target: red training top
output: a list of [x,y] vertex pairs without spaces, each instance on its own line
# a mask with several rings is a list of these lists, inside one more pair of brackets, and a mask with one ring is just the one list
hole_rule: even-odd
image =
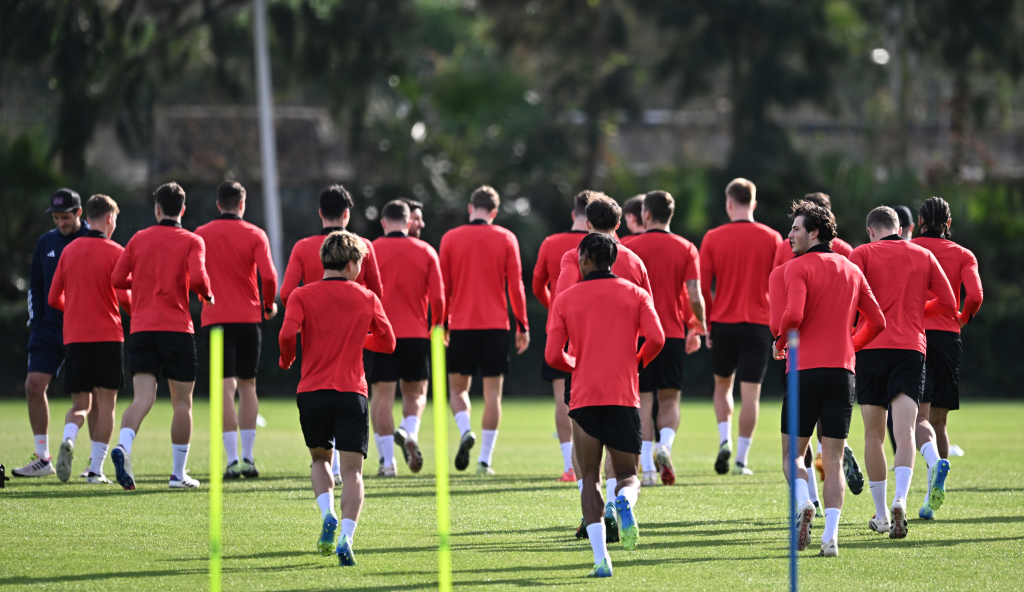
[[[196,229],[196,234],[203,238],[207,251],[207,270],[216,300],[214,306],[204,306],[201,315],[202,327],[227,323],[260,323],[262,318],[262,308],[272,309],[277,291],[277,272],[272,261],[268,238],[263,230],[233,214],[223,214],[218,218]],[[261,307],[259,288],[257,284],[257,269],[262,280],[263,302]]]
[[[589,273],[585,279],[566,290],[567,297],[556,299],[551,311],[544,358],[550,366],[572,374],[572,395],[569,409],[611,405],[638,408],[640,404],[638,386],[638,362],[647,366],[660,352],[666,340],[650,295],[630,281],[618,278],[606,270]],[[562,347],[567,338],[574,344],[574,355],[565,353]],[[637,338],[642,328],[646,339],[638,354]]]
[[785,305],[787,298],[787,288],[785,278],[785,267],[788,261],[773,270],[769,278],[769,291],[770,313],[769,328],[773,336],[777,337],[781,335],[781,326],[782,316],[785,310]]
[[64,312],[63,335],[64,343],[124,342],[124,336],[118,304],[131,315],[131,292],[127,290],[115,290],[111,284],[111,274],[124,249],[118,244],[110,240],[101,231],[91,230],[80,240],[75,240],[66,247],[60,257],[48,297],[50,307]]
[[532,285],[532,291],[539,302],[546,308],[550,308],[553,293],[556,288],[560,271],[561,256],[567,251],[575,248],[588,233],[588,231],[569,231],[555,234],[548,237],[542,242],[534,269]]
[[506,297],[506,285],[518,332],[528,332],[526,301],[518,241],[512,232],[502,227],[489,224],[482,220],[476,220],[446,232],[440,244],[440,263],[450,330],[509,329],[508,311]]
[[[794,256],[789,239],[784,237],[782,242],[777,246],[773,263],[773,267],[777,268],[784,263],[792,260]],[[831,251],[848,258],[853,249],[848,243],[837,237],[832,242]]]
[[[652,294],[648,273],[643,261],[632,251],[620,243],[618,245],[617,258],[610,271],[618,277],[631,282],[645,290],[648,294]],[[552,302],[560,294],[583,279],[579,267],[579,253],[578,248],[573,248],[562,255],[560,263],[560,271],[555,291],[552,295]]]
[[864,273],[885,315],[886,329],[867,349],[895,349],[916,350],[926,354],[925,317],[939,314],[953,316],[956,312],[956,301],[948,280],[934,255],[929,251],[894,234],[874,242],[862,245],[855,249],[850,258]]
[[636,237],[631,243],[631,250],[642,260],[648,271],[654,304],[667,338],[686,338],[686,325],[694,316],[690,306],[689,292],[685,282],[693,280],[700,281],[700,268],[698,250],[691,242],[680,236],[660,230],[652,229]]
[[367,396],[367,384],[362,361],[363,348],[382,353],[393,353],[396,343],[396,338],[380,301],[375,294],[355,282],[340,278],[327,278],[296,289],[292,295],[292,305],[287,307],[279,339],[281,355],[279,365],[287,370],[295,360],[297,333],[302,332],[303,358],[298,393],[328,389],[343,392],[354,392]]
[[[286,269],[281,289],[282,303],[286,306],[290,295],[300,284],[307,285],[323,279],[324,270],[320,256],[320,248],[326,236],[332,232],[346,230],[341,227],[327,227],[322,230],[321,234],[302,239],[293,246]],[[361,270],[356,282],[372,291],[379,299],[384,297],[375,252],[371,242],[360,236],[369,251],[363,259]]]
[[635,233],[623,236],[618,239],[621,244],[627,245],[629,244],[638,237],[644,234],[643,232],[639,233]]
[[[429,338],[429,327],[444,324],[444,291],[437,254],[429,244],[399,231],[374,240],[374,244],[382,282],[389,287],[386,297],[381,301],[397,338]],[[428,303],[432,314],[428,318]]]
[[[886,320],[864,276],[854,264],[844,257],[831,252],[824,245],[812,246],[805,255],[794,259],[779,269],[785,274],[786,297],[784,302],[772,301],[772,316],[777,308],[783,308],[779,329],[778,349],[785,347],[786,335],[790,329],[799,329],[800,345],[798,370],[817,368],[842,368],[855,371],[855,353],[877,337],[886,328]],[[852,335],[851,329],[858,311],[864,321],[856,335]]]
[[175,220],[165,219],[157,224],[138,232],[131,238],[112,272],[111,281],[115,289],[132,289],[133,296],[132,334],[145,331],[159,331],[195,333],[189,308],[189,290],[208,301],[212,293],[205,265],[205,245],[202,238],[184,229]]
[[[705,303],[705,315],[709,323],[747,323],[769,325],[768,279],[772,270],[775,251],[782,239],[779,233],[764,224],[740,220],[729,223],[708,231],[705,235],[700,248],[701,287]],[[712,284],[716,287],[712,296]]]
[[[971,251],[947,239],[943,239],[939,233],[925,232],[910,242],[929,250],[937,259],[951,285],[956,302],[956,315],[941,315],[925,319],[925,330],[939,330],[960,332],[961,323],[967,324],[977,313],[983,301],[983,291],[976,258]],[[962,284],[966,292],[966,298],[963,303],[963,311],[960,313],[960,288]]]

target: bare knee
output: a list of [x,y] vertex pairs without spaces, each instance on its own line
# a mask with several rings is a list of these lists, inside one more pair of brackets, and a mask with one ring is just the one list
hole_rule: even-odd
[[25,382],[25,386],[26,394],[29,399],[34,399],[45,396],[48,385],[50,381],[48,376],[37,373],[29,373]]

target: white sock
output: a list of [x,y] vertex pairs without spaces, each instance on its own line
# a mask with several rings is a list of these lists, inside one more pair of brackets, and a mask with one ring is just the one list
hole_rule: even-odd
[[587,525],[586,529],[593,553],[596,566],[607,558],[611,566],[611,561],[607,551],[606,538],[606,530],[603,518],[592,524]]
[[737,449],[736,462],[744,466],[747,466],[749,450],[752,442],[752,438],[747,438],[739,436],[737,440],[738,444]]
[[241,429],[239,432],[242,444],[242,458],[249,461],[254,461],[254,445],[256,437],[256,430]]
[[656,470],[652,454],[653,448],[653,441],[642,441],[641,454],[642,471],[647,472]]
[[73,443],[76,439],[80,428],[73,423],[69,423],[65,425],[63,434],[62,439],[62,443],[64,440],[71,439]]
[[468,411],[463,411],[455,414],[454,418],[460,433],[460,435],[464,434],[470,430],[470,415]]
[[333,513],[333,490],[317,496],[316,501],[320,509],[322,515],[322,519],[326,517],[329,514]]
[[414,415],[405,417],[403,421],[404,428],[409,435],[414,439],[418,439],[418,435],[421,421],[419,417]]
[[48,434],[43,434],[41,435],[34,435],[34,440],[35,452],[40,459],[46,459],[50,458],[48,446]]
[[675,430],[666,427],[660,430],[660,444],[668,447],[669,451],[671,452],[676,434]]
[[582,479],[578,479],[577,482],[578,488],[581,494],[582,494],[583,486],[583,481]]
[[822,443],[819,441],[817,444],[817,449],[816,451],[819,455],[822,451]]
[[226,455],[226,460],[228,465],[239,461],[238,448],[238,433],[234,431],[224,432],[222,436]]
[[928,505],[930,501],[931,482],[932,478],[933,469],[929,466],[927,469],[927,474],[926,491],[924,501],[924,505]]
[[392,434],[387,436],[381,436],[379,440],[379,444],[381,448],[381,454],[384,459],[384,467],[390,467],[394,462],[394,437]]
[[809,498],[812,503],[819,503],[816,469],[808,469],[807,472],[809,476],[807,481],[810,498]]
[[188,444],[182,445],[172,444],[173,462],[173,470],[172,474],[179,479],[184,479],[186,466],[190,445]]
[[895,484],[894,501],[898,499],[906,501],[909,491],[913,470],[911,467],[900,466],[895,468]]
[[606,502],[613,502],[616,498],[617,478],[608,478],[606,481]]
[[572,463],[572,451],[573,445],[571,441],[569,442],[564,442],[560,444],[560,447],[563,458],[563,463],[565,473],[566,472],[573,468]]
[[334,450],[332,456],[332,475],[340,475],[340,458],[337,450]]
[[90,471],[98,475],[103,474],[103,465],[107,455],[109,447],[107,443],[92,441],[91,444],[91,460]]
[[491,466],[492,457],[498,432],[498,430],[486,430],[482,430],[482,441],[481,452],[478,460],[485,463],[489,466]]
[[343,519],[341,522],[341,535],[348,537],[350,542],[354,540],[354,532],[357,525],[356,521],[349,519]]
[[130,428],[122,428],[119,433],[118,445],[122,447],[127,454],[132,455],[132,445],[137,433]]
[[718,429],[720,437],[720,442],[729,442],[731,446],[731,426],[729,421],[718,423]]
[[937,448],[932,441],[928,441],[921,447],[920,451],[926,462],[929,471],[940,459]]
[[823,531],[822,540],[823,543],[827,543],[831,540],[838,540],[838,529],[841,510],[838,508],[827,508],[824,510],[825,520],[825,526]]
[[880,519],[884,517],[888,517],[887,495],[886,491],[887,487],[887,480],[875,482],[869,481],[869,485],[874,503],[876,517]]
[[619,490],[618,494],[625,497],[628,502],[629,502],[631,507],[635,508],[638,501],[639,489],[638,487],[623,487]]
[[801,507],[810,500],[807,480],[798,478],[795,481],[795,499],[797,508]]
[[384,459],[383,445],[382,444],[380,435],[374,432],[374,438],[379,459]]

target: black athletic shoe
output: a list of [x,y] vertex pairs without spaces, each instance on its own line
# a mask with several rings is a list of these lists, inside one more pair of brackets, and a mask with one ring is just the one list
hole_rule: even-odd
[[731,448],[728,441],[723,441],[720,445],[720,447],[714,467],[717,473],[723,475],[728,473],[730,469],[729,461],[731,456]]
[[858,495],[863,491],[864,483],[864,478],[853,452],[849,446],[844,447],[843,468],[847,484],[850,490],[854,495]]
[[615,508],[615,504],[612,502],[607,502],[603,519],[606,527],[606,544],[617,543],[620,541],[619,532]]
[[239,461],[232,461],[227,467],[223,475],[223,479],[235,479],[240,478],[241,474],[239,470]]
[[589,537],[586,528],[587,526],[585,518],[581,518],[581,521],[575,534],[576,539],[588,539]]
[[259,473],[253,460],[249,459],[243,459],[242,461],[240,473],[243,476],[247,478],[259,478]]
[[468,431],[462,435],[458,451],[455,458],[455,468],[460,471],[466,470],[470,460],[469,456],[471,450],[475,444],[476,438],[475,434],[471,431]]
[[401,450],[404,460],[407,465],[409,464],[409,454],[404,445],[408,435],[405,429],[398,427],[394,432],[394,442]]

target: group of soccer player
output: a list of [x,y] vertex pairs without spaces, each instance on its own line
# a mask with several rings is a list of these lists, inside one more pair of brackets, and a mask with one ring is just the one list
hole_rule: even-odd
[[[957,408],[961,329],[980,308],[982,293],[975,256],[949,240],[950,209],[942,198],[931,198],[919,209],[919,237],[906,241],[896,211],[884,206],[871,210],[866,223],[869,243],[855,249],[838,238],[828,196],[817,192],[793,203],[789,239],[755,220],[756,187],[737,178],[725,190],[729,223],[708,231],[699,247],[669,230],[676,203],[666,191],[653,191],[619,204],[601,192],[583,191],[575,197],[571,228],[542,242],[533,276],[532,291],[549,311],[542,377],[552,383],[565,482],[577,482],[584,516],[576,535],[591,541],[597,578],[613,574],[608,541],[635,548],[639,534],[634,512],[640,488],[676,482],[673,455],[685,359],[705,344],[711,352],[719,440],[715,472],[752,475],[748,462],[768,359],[785,359],[788,331],[801,333],[797,484],[799,549],[809,547],[814,517],[826,518],[820,555],[837,556],[838,523],[846,486],[859,495],[864,481],[847,439],[855,397],[861,406],[865,427],[865,463],[876,511],[869,528],[897,539],[907,536],[906,504],[916,450],[928,462],[928,494],[918,515],[929,520],[942,505],[949,466],[948,412]],[[279,292],[285,315],[279,338],[281,368],[289,369],[303,345],[297,401],[303,437],[312,457],[311,481],[323,522],[317,550],[354,566],[353,538],[363,501],[362,471],[372,421],[380,478],[397,476],[396,445],[413,474],[424,466],[417,439],[428,388],[431,328],[444,325],[451,410],[461,437],[454,467],[466,471],[477,436],[471,427],[469,391],[473,375],[482,375],[484,400],[477,474],[492,475],[510,341],[521,355],[530,341],[519,245],[514,234],[494,223],[501,201],[495,189],[480,186],[470,197],[467,223],[445,233],[438,252],[417,237],[424,226],[422,203],[394,199],[382,209],[383,236],[372,242],[346,231],[354,201],[342,185],[331,185],[318,196],[322,232],[294,244]],[[131,314],[128,367],[133,376],[134,399],[123,415],[117,445],[110,454],[120,486],[133,490],[132,442],[155,401],[159,376],[166,377],[173,405],[171,488],[199,488],[186,471],[197,360],[188,292],[203,301],[202,328],[224,328],[225,478],[258,477],[253,449],[258,415],[256,379],[261,347],[261,321],[277,315],[277,277],[265,232],[244,221],[245,188],[227,181],[216,190],[219,217],[191,233],[181,227],[186,192],[172,182],[154,192],[155,225],[135,234],[123,249],[112,240],[118,207],[109,196],[95,195],[84,206],[88,225],[81,224],[81,197],[67,188],[54,193],[50,210],[58,228],[40,238],[33,264],[27,394],[37,454],[16,476],[70,475],[78,430],[88,421],[92,446],[87,483],[108,483],[102,469],[112,435],[117,391],[124,387],[121,313]],[[49,457],[46,387],[65,362],[65,390],[73,395],[57,460]],[[888,506],[884,438],[888,416],[896,452],[894,501]],[[735,458],[731,426],[737,378],[742,402]],[[397,391],[402,395],[402,421],[395,427],[393,409]],[[809,471],[815,425],[818,432],[816,471]],[[335,510],[334,486],[342,486],[340,522]],[[783,459],[789,456],[788,425],[783,421]],[[617,237],[623,216],[631,235]],[[820,504],[815,472],[825,491]]]

